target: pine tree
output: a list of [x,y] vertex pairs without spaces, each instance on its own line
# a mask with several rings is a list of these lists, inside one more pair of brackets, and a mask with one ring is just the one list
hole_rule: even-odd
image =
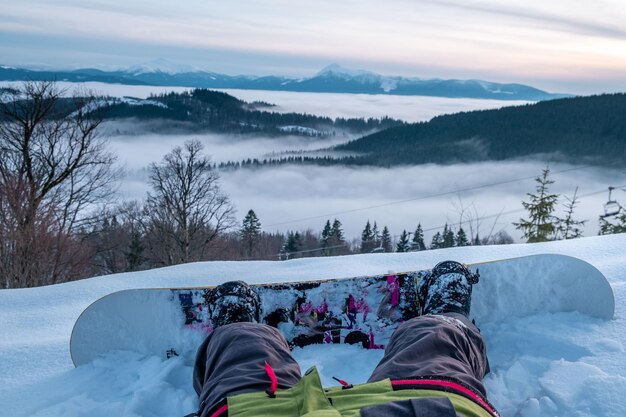
[[372,235],[374,244],[374,248],[378,248],[380,246],[381,242],[381,236],[377,226],[377,224],[375,221],[372,228]]
[[259,220],[256,214],[253,210],[249,210],[242,223],[242,226],[240,230],[240,236],[244,257],[252,257],[255,247],[260,237],[261,225]]
[[448,227],[447,222],[444,227],[444,230],[442,236],[443,244],[442,242],[442,247],[446,248],[453,247],[455,244],[455,238],[454,233],[452,229]]
[[476,246],[480,246],[482,244],[478,234],[477,233],[472,243],[472,245]]
[[341,222],[337,219],[334,219],[334,221],[332,225],[331,233],[332,237],[336,240],[336,244],[340,244],[345,243]]
[[626,233],[626,213],[623,213],[617,216],[616,215],[617,223],[612,223],[605,219],[607,218],[600,217],[599,221],[600,225],[599,235],[604,235],[622,233]]
[[331,225],[330,220],[327,220],[327,221],[323,229],[320,240],[321,242],[322,250],[322,254],[323,256],[327,256],[329,255],[327,247],[330,246],[329,241],[331,238]]
[[322,241],[323,255],[327,256],[331,256],[347,252],[346,251],[345,244],[346,244],[341,223],[336,217],[331,225],[330,221],[328,220],[322,232],[321,241]]
[[290,255],[297,252],[301,250],[302,245],[300,232],[290,232],[288,233],[286,242],[283,249],[286,253]]
[[565,218],[557,220],[557,228],[559,235],[562,239],[572,239],[582,237],[584,225],[588,220],[579,221],[573,219],[573,213],[575,208],[579,201],[577,195],[578,187],[576,187],[572,198],[565,196],[567,203],[563,204],[566,210]]
[[457,246],[461,247],[462,246],[466,246],[470,245],[470,243],[462,227],[460,227],[456,235],[455,241],[456,245]]
[[550,169],[546,167],[543,171],[541,176],[535,178],[536,186],[536,194],[528,193],[529,202],[522,202],[523,207],[528,211],[529,219],[520,219],[519,223],[514,223],[515,227],[523,232],[523,236],[526,238],[528,243],[543,242],[556,239],[557,225],[558,219],[553,215],[558,197],[558,195],[549,193],[549,186],[555,182],[549,178]]
[[381,237],[381,246],[383,250],[383,252],[392,252],[392,249],[391,236],[387,226],[384,226]]
[[396,252],[409,252],[410,250],[409,234],[404,229],[400,236],[399,240],[396,246]]
[[421,250],[426,250],[426,244],[425,246],[423,231],[420,223],[418,223],[418,225],[414,233],[414,235],[412,239],[412,249],[414,250],[423,251]]
[[137,231],[132,231],[129,245],[128,250],[126,254],[126,259],[128,266],[128,271],[137,271],[143,262],[143,255],[144,247],[140,233]]
[[361,239],[360,252],[363,253],[368,253],[372,251],[375,247],[374,237],[371,226],[369,220],[368,220],[362,233]]
[[440,232],[437,232],[432,238],[430,247],[431,249],[435,249],[442,248],[443,246],[443,238]]

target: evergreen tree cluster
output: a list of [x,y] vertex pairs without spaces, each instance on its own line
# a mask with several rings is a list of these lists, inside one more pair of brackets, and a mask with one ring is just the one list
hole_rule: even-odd
[[[430,246],[431,249],[447,248],[452,247],[459,246],[467,246],[471,244],[463,228],[461,226],[455,233],[453,229],[446,224],[445,224],[443,232],[439,232],[435,233],[432,239]],[[481,244],[480,240],[477,235],[475,240],[474,238],[474,244]]]
[[348,156],[339,158],[330,156],[316,157],[297,155],[293,155],[289,156],[286,156],[274,158],[266,158],[262,159],[254,158],[249,158],[238,162],[234,161],[222,162],[215,167],[221,170],[235,170],[243,168],[256,168],[264,166],[274,167],[277,166],[293,164],[309,165],[332,166],[342,163],[346,165],[352,165],[351,161],[355,161],[359,158],[357,157]]

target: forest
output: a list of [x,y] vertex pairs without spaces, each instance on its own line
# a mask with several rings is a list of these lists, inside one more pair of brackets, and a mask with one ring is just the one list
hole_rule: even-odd
[[[519,106],[504,107],[500,109],[464,112],[436,117],[427,122],[407,124],[383,130],[335,147],[331,151],[342,152],[345,156],[330,157],[300,156],[287,156],[260,161],[238,163],[242,167],[270,164],[296,163],[327,165],[366,165],[386,167],[432,163],[446,164],[526,158],[545,161],[622,167],[626,165],[626,93],[557,99]],[[236,167],[236,163],[230,163],[228,167]]]
[[122,99],[106,98],[103,108],[96,109],[107,119],[168,120],[186,124],[188,130],[228,133],[260,133],[276,135],[332,136],[344,132],[356,134],[364,134],[404,124],[404,122],[386,117],[380,119],[374,118],[333,118],[300,113],[282,113],[274,111],[276,106],[263,102],[248,103],[223,92],[204,89],[196,89],[179,93],[173,92],[150,96],[146,101],[129,97]]
[[595,96],[560,99],[492,110],[466,112],[436,117],[429,122],[406,125],[379,132],[338,147],[341,150],[365,153],[361,160],[376,165],[418,164],[423,163],[449,163],[489,160],[500,160],[531,156],[582,163],[623,165],[626,161],[626,94],[605,94]]

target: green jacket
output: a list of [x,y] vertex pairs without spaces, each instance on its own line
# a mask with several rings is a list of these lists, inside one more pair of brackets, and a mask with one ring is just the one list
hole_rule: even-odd
[[[414,389],[413,383],[418,382],[430,385],[427,380],[411,381],[396,381],[392,382],[388,379],[382,381],[357,385],[348,388],[338,387],[323,389],[316,367],[308,370],[298,384],[289,389],[278,390],[273,397],[263,392],[247,393],[228,398],[227,405],[211,415],[217,417],[227,410],[228,417],[360,417],[362,408],[391,402],[413,399],[445,397],[449,399],[460,416],[467,417],[498,417],[497,413],[489,404],[472,393],[460,391],[452,392],[439,389]],[[483,407],[477,403],[482,401]],[[403,385],[402,389],[397,389]]]

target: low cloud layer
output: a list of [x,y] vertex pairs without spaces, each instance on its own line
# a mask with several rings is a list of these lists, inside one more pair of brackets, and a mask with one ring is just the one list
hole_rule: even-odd
[[[413,231],[419,221],[426,230],[463,221],[465,229],[479,229],[481,238],[504,229],[518,240],[521,236],[511,224],[527,214],[522,209],[521,201],[527,199],[526,193],[535,191],[535,182],[530,179],[489,187],[478,188],[486,185],[539,175],[546,164],[532,161],[507,161],[444,166],[430,165],[397,168],[293,166],[289,165],[248,170],[226,171],[221,173],[222,186],[237,208],[239,222],[249,209],[254,209],[267,232],[308,229],[321,230],[326,219],[338,218],[343,224],[347,238],[358,238],[367,220],[376,221],[380,227],[387,225],[395,236],[404,230]],[[577,186],[581,195],[600,192],[596,195],[583,198],[575,213],[576,218],[589,220],[585,230],[586,235],[597,234],[597,220],[608,195],[602,191],[609,185],[626,181],[622,173],[598,168],[582,168],[557,174],[574,167],[564,164],[552,164],[550,168],[555,173],[552,191],[571,196]],[[126,164],[128,174],[120,191],[125,199],[142,199],[147,190],[145,165],[157,161],[175,145],[182,144],[187,136],[140,136],[131,141],[111,143]],[[216,161],[240,157],[262,156],[273,139],[236,140],[218,135],[206,135],[201,138]],[[300,139],[290,138],[293,147],[298,149]],[[437,229],[425,232],[428,243]],[[561,214],[565,211],[560,205],[557,212]],[[499,214],[518,210],[511,214]]]
[[[250,171],[244,170],[224,173],[222,177],[223,186],[243,214],[250,208],[255,209],[267,231],[311,228],[319,232],[327,218],[338,218],[343,223],[347,236],[354,238],[359,236],[367,220],[376,221],[379,226],[387,225],[395,236],[405,229],[412,232],[420,221],[425,230],[463,221],[467,230],[471,220],[474,230],[479,226],[481,238],[503,229],[518,239],[520,234],[511,224],[527,214],[522,211],[510,214],[498,214],[522,209],[521,200],[527,200],[526,193],[535,191],[535,184],[532,179],[469,191],[459,192],[454,191],[540,174],[545,164],[537,162],[489,162],[446,166],[428,165],[387,169],[383,168],[361,168],[301,166],[288,166]],[[577,186],[581,195],[601,191],[615,181],[617,173],[595,168],[587,168],[554,175],[553,192],[571,196]],[[575,214],[576,219],[589,219],[585,235],[597,234],[597,220],[607,196],[602,194],[583,198]],[[555,163],[550,168],[555,172],[573,167]],[[560,205],[557,211],[561,216],[565,210]],[[428,240],[436,230],[425,233]],[[490,217],[483,220],[476,222],[477,217]]]
[[334,118],[339,117],[351,118],[370,117],[380,118],[386,116],[412,122],[426,121],[438,115],[482,109],[491,109],[528,103],[524,101],[510,101],[458,98],[460,99],[435,97],[380,95],[324,93],[303,93],[251,90],[231,90],[225,89],[223,91],[248,102],[258,100],[266,101],[279,106],[271,110],[283,112],[303,112],[326,116]]

